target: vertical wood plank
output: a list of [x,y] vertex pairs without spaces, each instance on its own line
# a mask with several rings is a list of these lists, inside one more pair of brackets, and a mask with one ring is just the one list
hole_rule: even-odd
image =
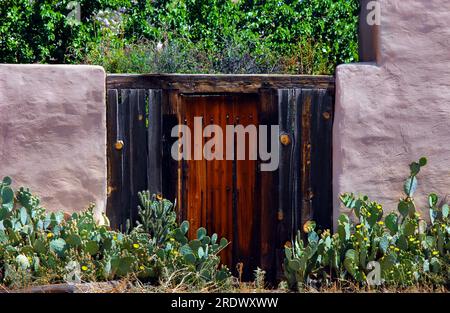
[[[280,161],[278,173],[279,178],[278,185],[278,193],[280,196],[278,206],[277,218],[283,228],[283,232],[286,232],[285,216],[288,211],[290,206],[288,197],[282,195],[290,194],[289,184],[290,168],[290,164],[292,145],[288,144],[289,145],[280,145],[280,149],[279,153]],[[285,135],[292,137],[292,134],[289,125],[288,116],[289,100],[290,94],[288,89],[280,89],[278,92],[278,111],[279,119],[278,123],[280,128],[280,136]],[[286,236],[288,234],[282,234]]]
[[[177,161],[177,172],[176,193],[177,213],[178,221],[182,221],[186,219],[185,198],[185,187],[186,164],[185,160],[181,159],[182,160]],[[172,90],[167,90],[167,106],[170,107],[173,112],[175,112],[177,121],[177,125],[181,125],[185,124],[186,116],[185,109],[181,102],[180,97],[179,91],[175,89],[170,89]]]
[[[178,139],[177,137],[172,137],[171,134],[172,129],[178,125],[178,120],[176,115],[171,113],[165,114],[163,112],[162,124],[162,148],[163,152],[162,163],[162,183],[163,193],[164,197],[172,201],[174,201],[177,197],[177,188],[176,188],[178,180],[177,173],[178,161],[172,158],[171,149],[172,147]],[[163,110],[167,103],[167,94],[163,92],[162,96],[162,100]]]
[[302,93],[300,89],[280,89],[278,92],[278,121],[280,128],[280,136],[287,135],[290,143],[280,144],[280,163],[278,173],[278,191],[279,195],[278,210],[277,243],[276,261],[277,263],[277,278],[282,277],[281,267],[281,263],[283,259],[283,247],[286,241],[293,240],[298,229],[300,210],[301,212],[300,181],[302,175],[300,167],[301,139],[301,120],[302,104],[301,97]]
[[[194,117],[204,117],[206,101],[202,101],[205,97],[180,96],[181,104],[185,107],[186,117],[186,124],[191,130],[191,144],[192,148],[191,159],[186,162],[187,173],[185,179],[187,180],[186,185],[186,190],[185,207],[187,208],[186,217],[190,224],[190,228],[188,234],[189,238],[196,238],[196,232],[199,227],[206,227],[206,195],[207,191],[206,186],[206,160],[194,160],[193,155],[195,150],[202,150],[204,141],[203,136],[197,146],[195,145],[194,140],[195,131],[194,126]],[[203,122],[198,131],[202,132],[204,120],[201,121]]]
[[118,113],[119,99],[118,90],[114,89],[109,89],[107,95],[107,162],[108,176],[107,199],[107,204],[106,213],[110,221],[111,227],[117,228],[121,222],[121,217],[120,208],[121,210],[120,195],[121,165],[120,158],[121,160],[121,153],[114,147],[118,139],[119,141],[118,130],[119,125],[118,120]]
[[[177,112],[172,108],[171,101],[172,96],[170,91],[166,90],[161,90],[161,100],[162,122],[162,189],[164,197],[173,201],[177,201],[178,189],[177,190],[178,180],[178,161],[172,157],[172,146],[178,141],[178,136],[172,137],[172,130],[179,125]],[[176,207],[178,208],[179,204],[177,202]]]
[[300,161],[301,143],[301,122],[302,102],[300,99],[301,93],[301,89],[283,89],[278,91],[278,101],[279,117],[280,135],[288,135],[290,143],[280,145],[279,187],[279,195],[280,193],[278,208],[279,208],[278,219],[284,223],[286,240],[288,239],[292,240],[298,227],[298,215],[300,210],[298,185],[301,174],[299,166]]
[[[260,208],[257,203],[256,198],[261,196],[256,194],[257,178],[256,180],[257,166],[257,160],[250,160],[250,151],[257,147],[257,140],[253,139],[246,135],[245,142],[245,148],[246,152],[245,160],[236,160],[236,185],[238,198],[237,199],[237,237],[234,239],[238,241],[239,252],[236,261],[243,262],[243,267],[244,273],[243,278],[247,280],[252,278],[253,274],[253,270],[258,264],[259,257],[256,254],[259,244],[258,228],[260,221]],[[258,114],[257,110],[258,106],[258,97],[251,94],[247,95],[233,96],[235,117],[240,119],[236,123],[246,127],[252,125],[258,127]]]
[[[225,222],[221,230],[223,232],[222,237],[230,236],[230,240],[234,240],[233,225],[233,160],[226,160],[222,162],[224,172],[223,177],[223,184],[222,188],[224,188],[223,193],[224,201],[223,206],[227,208],[221,213],[221,217]],[[222,119],[220,125],[225,131],[223,139],[224,141],[224,159],[226,159],[226,144],[227,142],[226,125],[233,125],[234,118],[233,111],[233,103],[231,98],[227,96],[225,103],[221,110]],[[228,246],[221,254],[221,255],[227,263],[225,264],[232,264],[233,260],[232,247]]]
[[303,138],[306,134],[303,128],[303,113],[305,109],[304,103],[302,100],[304,96],[303,90],[299,89],[292,89],[293,96],[290,100],[290,107],[292,120],[291,121],[293,137],[292,144],[291,171],[290,183],[292,191],[291,198],[291,218],[290,222],[291,240],[294,238],[300,228],[300,218],[302,210],[302,202],[301,181],[303,177],[303,169],[301,165],[304,141]]
[[[290,210],[290,196],[291,192],[289,183],[292,148],[292,144],[285,145],[281,144],[279,148],[279,156],[280,160],[278,172],[278,198],[277,221],[276,239],[275,243],[276,247],[276,254],[275,258],[276,268],[276,280],[282,279],[283,275],[283,264],[282,260],[283,256],[283,247],[286,241],[290,239],[290,236],[288,232],[289,225],[289,220],[286,220],[286,215]],[[280,136],[287,135],[291,138],[292,134],[289,125],[289,120],[288,113],[290,93],[289,89],[281,89],[277,91],[278,100],[278,122],[280,130]]]
[[298,230],[307,221],[313,219],[311,205],[312,198],[311,181],[311,116],[313,92],[311,89],[302,89],[302,95],[301,100],[302,104],[301,111],[301,139],[300,143],[301,147],[299,152],[301,157],[299,158],[300,170],[301,174],[300,185],[301,190],[299,195],[298,204],[300,205],[301,211],[300,217],[297,221],[301,224],[296,226]]
[[[276,218],[278,198],[278,193],[274,192],[276,188],[277,171],[270,172],[264,171],[259,171],[259,181],[260,181],[258,193],[261,197],[259,202],[261,214],[259,231],[260,229],[260,267],[266,271],[267,280],[271,282],[275,280],[275,247],[276,249],[275,241],[276,229],[271,225],[276,225]],[[275,100],[274,91],[271,89],[259,89],[259,124],[268,126],[267,150],[270,152],[277,148],[279,152],[279,146],[271,146],[271,125],[278,125],[278,115],[277,104]]]
[[147,189],[147,133],[145,107],[146,95],[145,90],[130,90],[130,110],[129,121],[130,125],[129,132],[130,170],[130,202],[129,215],[128,217],[134,226],[138,216],[137,206],[139,205],[138,191],[139,192]]
[[162,126],[162,90],[156,90],[150,89],[148,96],[148,166],[147,170],[148,176],[148,189],[152,195],[162,193]]
[[312,111],[311,130],[311,170],[312,210],[313,218],[317,223],[319,228],[326,229],[332,228],[332,135],[333,115],[334,117],[333,106],[333,91],[322,89],[314,90]]
[[121,207],[120,212],[120,219],[119,230],[125,231],[127,227],[127,220],[129,219],[131,191],[130,186],[131,182],[130,177],[130,121],[129,117],[130,115],[130,98],[131,90],[125,89],[121,91],[121,100],[118,111],[118,138],[123,142],[123,146],[120,152],[121,173],[120,182],[120,192],[121,196],[120,203]]
[[[236,238],[232,230],[232,161],[225,160],[225,149],[224,151],[223,160],[205,160],[206,165],[207,195],[207,211],[205,215],[208,228],[217,233],[219,237],[228,237],[229,240],[235,240]],[[212,96],[202,97],[202,100],[204,109],[203,114],[205,118],[204,125],[217,125],[225,130],[227,120],[226,116],[228,112],[232,110],[232,99],[228,96],[221,96]],[[232,264],[232,250],[230,246],[219,255],[226,264]],[[217,140],[216,133],[214,136],[203,140],[206,142],[211,140],[218,145],[221,143]],[[226,142],[226,135],[224,132],[223,141]],[[215,146],[218,150],[221,146]]]

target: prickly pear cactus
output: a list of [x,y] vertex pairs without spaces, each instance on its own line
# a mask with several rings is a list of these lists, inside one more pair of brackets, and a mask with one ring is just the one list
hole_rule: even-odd
[[[392,212],[383,218],[383,206],[365,196],[355,196],[352,192],[340,196],[341,203],[351,211],[338,218],[337,233],[332,236],[326,231],[314,230],[315,223],[307,222],[302,229],[308,234],[307,241],[303,242],[299,234],[293,242],[285,248],[285,258],[284,265],[286,278],[291,288],[300,288],[304,285],[319,280],[321,284],[328,284],[331,278],[353,281],[361,285],[374,285],[390,284],[404,286],[431,281],[435,284],[448,284],[450,269],[449,250],[450,246],[449,205],[440,200],[436,194],[429,194],[430,225],[417,212],[413,197],[417,189],[418,183],[417,175],[427,163],[426,158],[422,158],[417,162],[410,163],[410,174],[403,184],[405,196],[398,201],[398,213]],[[352,216],[357,222],[351,221]]]

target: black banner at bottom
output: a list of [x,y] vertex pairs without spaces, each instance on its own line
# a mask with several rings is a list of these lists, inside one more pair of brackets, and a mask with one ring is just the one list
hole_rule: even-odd
[[344,294],[330,293],[262,293],[254,294],[232,293],[223,294],[209,293],[181,293],[171,294],[144,293],[140,294],[0,294],[0,302],[5,306],[9,302],[23,311],[27,306],[34,311],[41,309],[48,311],[56,308],[60,311],[65,309],[74,310],[105,312],[115,311],[131,313],[138,312],[256,312],[285,312],[305,310],[358,310],[377,309],[381,310],[398,308],[404,310],[411,308],[418,309],[422,306],[429,309],[431,304],[436,308],[448,304],[449,294],[417,294],[407,293],[403,294],[369,293],[348,293]]

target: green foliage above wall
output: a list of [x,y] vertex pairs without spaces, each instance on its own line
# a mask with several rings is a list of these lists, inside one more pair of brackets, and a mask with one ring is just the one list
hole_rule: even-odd
[[[75,1],[63,0],[4,0],[0,9],[0,62],[19,63],[69,63],[86,62],[102,64],[110,71],[135,71],[228,72],[232,73],[251,72],[332,73],[336,64],[357,61],[357,42],[358,0],[235,0],[79,0],[80,21],[66,16],[76,16],[77,8]],[[167,66],[167,62],[154,66],[146,66],[145,59],[158,63],[156,54],[163,51],[170,60],[187,54],[193,57],[188,65]],[[115,58],[131,56],[137,58],[137,62],[132,65]]]

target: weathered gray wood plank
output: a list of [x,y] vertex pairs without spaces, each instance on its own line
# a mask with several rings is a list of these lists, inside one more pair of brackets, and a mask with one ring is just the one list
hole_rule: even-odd
[[149,122],[148,129],[148,190],[153,194],[162,193],[162,120],[162,105],[161,101],[162,97],[162,90],[149,90],[148,105],[149,116],[148,118]]
[[272,88],[276,89],[285,88],[334,88],[334,76],[328,76],[288,75],[227,75],[185,74],[146,74],[142,75],[134,74],[109,74],[107,77],[107,87],[121,89],[131,88],[140,89],[178,89],[180,93],[213,93],[224,92],[247,93],[257,93],[260,88]]
[[121,184],[120,179],[121,181],[121,153],[115,147],[115,146],[119,139],[118,129],[119,125],[118,116],[119,99],[118,90],[114,89],[109,89],[107,95],[107,167],[108,171],[107,194],[107,204],[106,213],[110,221],[112,227],[116,227],[120,224],[121,216],[119,205],[120,204],[121,192],[120,188]]

